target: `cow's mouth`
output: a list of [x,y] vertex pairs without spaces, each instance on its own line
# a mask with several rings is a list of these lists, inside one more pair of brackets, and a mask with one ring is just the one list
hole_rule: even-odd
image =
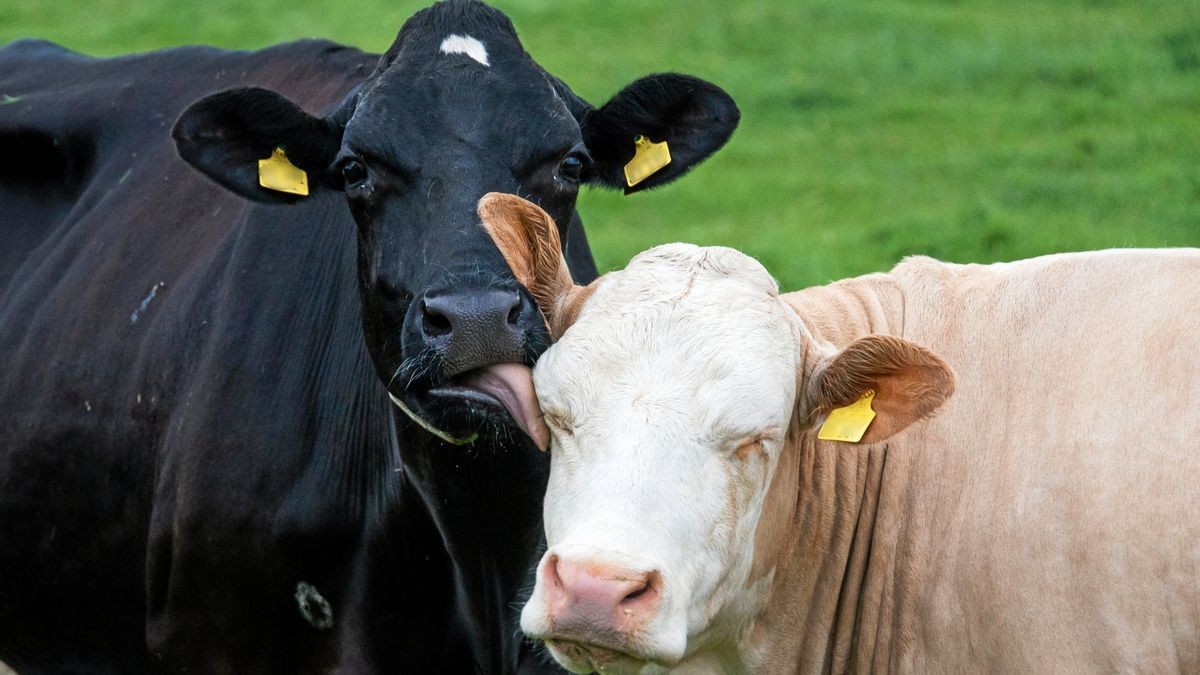
[[517,363],[501,363],[475,369],[454,377],[448,383],[431,388],[422,396],[417,397],[418,405],[410,407],[393,395],[393,402],[427,431],[447,442],[460,445],[472,442],[478,437],[480,427],[498,423],[517,426],[530,437],[539,448],[545,450],[549,443],[549,432],[542,417],[533,388],[532,373],[530,367]]
[[573,672],[592,672],[637,674],[649,672],[665,672],[667,668],[631,654],[606,647],[555,639],[546,639],[545,643],[556,659],[564,666]]

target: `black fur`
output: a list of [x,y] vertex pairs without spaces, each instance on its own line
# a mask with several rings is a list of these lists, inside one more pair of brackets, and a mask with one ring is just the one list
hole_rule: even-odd
[[[660,74],[643,78],[629,85],[598,110],[588,113],[583,124],[584,137],[598,168],[598,178],[611,187],[625,187],[626,194],[662,185],[679,177],[725,144],[740,121],[740,112],[731,97],[718,87],[697,78],[678,74]],[[642,134],[654,142],[667,141],[672,159],[670,164],[632,188],[626,187],[623,168],[634,156],[634,137]]]
[[[666,182],[724,142],[737,115],[712,113],[715,87],[661,85],[637,87],[595,112],[526,55],[506,17],[479,2],[447,0],[413,16],[383,57],[315,40],[244,53],[193,47],[108,59],[92,59],[44,42],[17,42],[0,53],[0,255],[0,655],[21,673],[497,673],[554,670],[518,633],[516,605],[541,546],[541,498],[549,464],[499,408],[431,396],[451,376],[438,349],[419,346],[407,329],[423,295],[518,288],[500,255],[478,224],[474,204],[488,191],[514,192],[537,201],[560,221],[571,272],[583,282],[596,273],[574,205],[578,187],[556,175],[561,157],[582,147],[609,183],[628,131],[651,125],[678,139],[680,162],[656,181]],[[314,194],[300,200],[258,187],[256,163],[278,145],[310,175]],[[454,433],[481,433],[473,446],[446,446],[414,425],[389,402],[387,388]],[[469,33],[488,44],[491,68],[436,50],[446,33]],[[526,294],[519,318],[527,364],[547,347],[546,331]],[[333,627],[321,628],[303,619],[296,593],[315,588],[332,609]],[[340,186],[338,167],[353,156],[369,167],[371,188]]]
[[175,126],[173,135],[181,157],[225,187],[245,197],[261,201],[295,202],[299,197],[265,189],[259,185],[257,161],[270,155],[276,147],[282,147],[292,163],[319,178],[326,175],[329,162],[341,145],[342,128],[330,121],[309,116],[299,106],[278,93],[258,87],[244,87],[224,91],[208,96],[193,104]]

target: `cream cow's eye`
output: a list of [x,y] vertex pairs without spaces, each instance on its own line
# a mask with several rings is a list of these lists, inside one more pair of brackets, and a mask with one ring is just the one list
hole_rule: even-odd
[[746,460],[760,454],[764,456],[767,454],[766,443],[777,441],[779,440],[779,432],[777,428],[771,427],[759,433],[749,436],[744,437],[735,442],[733,454],[740,460]]
[[744,461],[754,455],[765,452],[764,448],[760,440],[754,440],[741,443],[736,449],[734,453],[737,458]]

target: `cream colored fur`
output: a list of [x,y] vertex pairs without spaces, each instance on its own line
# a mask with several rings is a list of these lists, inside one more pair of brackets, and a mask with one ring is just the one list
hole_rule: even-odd
[[[563,336],[534,369],[538,393],[554,436],[545,514],[550,553],[662,573],[662,611],[648,627],[604,645],[642,657],[605,663],[612,672],[808,673],[813,672],[1008,673],[1200,672],[1200,250],[1122,250],[1060,255],[987,266],[946,264],[926,258],[909,258],[891,271],[780,296],[759,264],[730,249],[670,245],[650,250],[594,286]],[[851,444],[815,440],[823,414],[864,386],[880,387],[880,443]],[[522,627],[533,636],[555,637],[538,589],[523,612]],[[595,664],[554,654],[579,673]]]
[[[696,323],[690,344],[679,345],[678,323],[654,324],[654,307],[681,302],[697,280],[668,265],[649,275],[644,257],[686,255],[676,246],[643,254],[636,276],[610,275],[536,371],[538,386],[558,418],[572,418],[572,435],[557,430],[553,473],[546,506],[548,540],[553,547],[572,532],[595,532],[590,542],[653,562],[686,561],[692,610],[671,607],[689,615],[689,644],[678,669],[784,673],[895,671],[899,673],[1197,673],[1200,664],[1200,251],[1110,251],[1054,256],[998,265],[954,265],[913,257],[891,271],[780,297],[791,310],[802,412],[819,364],[864,335],[894,335],[930,348],[958,373],[958,389],[938,413],[880,444],[817,442],[809,421],[793,415],[786,442],[769,452],[762,490],[738,491],[725,535],[703,542],[679,517],[709,500],[686,461],[705,461],[693,438],[712,429],[712,413],[729,411],[737,390],[683,397],[697,382],[694,369],[751,369],[748,382],[789,389],[760,368],[788,357],[756,342],[785,326],[765,304],[773,289],[705,293],[702,299],[726,307],[749,340],[735,345],[705,345],[706,340],[728,340],[728,331]],[[588,453],[620,455],[630,474],[594,474],[563,484],[563,471],[583,471]],[[645,418],[611,390],[638,388],[631,375],[677,394],[648,402]],[[638,453],[675,453],[676,458],[643,466],[678,474],[638,474]],[[732,277],[746,272],[723,249],[718,258]],[[678,418],[672,441],[660,420]],[[647,363],[604,362],[615,353]],[[748,426],[771,424],[743,412]],[[745,549],[747,520],[755,541]],[[587,491],[598,479],[607,489]]]
[[789,512],[788,546],[775,559],[772,596],[749,634],[761,672],[1064,673],[1137,672],[1200,672],[1200,311],[1200,250],[1116,251],[1058,255],[992,266],[951,265],[924,258],[907,259],[892,271],[784,296],[818,338],[837,346],[870,332],[897,335],[930,347],[958,373],[958,390],[938,415],[875,447],[801,440],[781,463],[798,476],[798,486],[772,491],[766,507]]

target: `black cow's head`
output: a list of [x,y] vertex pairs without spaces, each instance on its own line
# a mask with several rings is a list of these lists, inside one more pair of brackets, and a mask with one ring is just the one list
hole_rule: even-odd
[[[537,307],[513,279],[502,257],[479,223],[475,204],[488,191],[516,193],[538,204],[566,229],[580,227],[573,208],[582,183],[625,188],[623,166],[633,157],[637,135],[668,143],[673,161],[627,193],[673,181],[722,146],[737,125],[739,113],[731,98],[715,85],[679,74],[652,75],[632,83],[601,108],[594,108],[529,58],[506,15],[477,1],[446,0],[411,17],[374,72],[329,115],[316,118],[280,94],[259,87],[223,91],[194,103],[180,118],[173,132],[182,158],[218,183],[245,197],[262,202],[291,203],[301,198],[259,186],[258,161],[281,147],[292,163],[307,172],[312,191],[343,191],[359,230],[359,269],[366,339],[378,372],[401,407],[461,438],[480,428],[506,428],[509,421],[501,401],[520,423],[522,403],[501,363],[530,364],[549,343]],[[563,232],[562,240],[582,250],[566,251],[577,277],[595,273],[581,232]]]

